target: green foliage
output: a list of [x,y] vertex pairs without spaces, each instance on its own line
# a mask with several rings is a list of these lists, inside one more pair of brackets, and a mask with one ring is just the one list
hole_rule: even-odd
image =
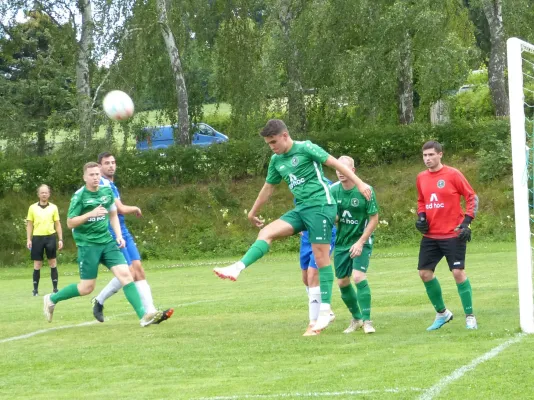
[[491,118],[494,114],[494,107],[491,98],[489,87],[486,85],[481,85],[479,86],[475,86],[470,90],[462,92],[451,98],[452,108],[452,119],[458,121],[473,121]]
[[477,152],[477,157],[480,163],[479,170],[479,178],[481,182],[489,182],[510,175],[512,171],[512,161],[510,141],[505,141],[497,139],[489,139],[492,144],[490,146],[486,146]]
[[9,35],[0,36],[0,137],[9,139],[8,145],[18,148],[24,146],[24,150],[43,154],[47,149],[46,142],[52,139],[53,131],[59,127],[72,126],[75,120],[72,110],[76,102],[74,71],[75,58],[74,47],[74,33],[69,24],[59,25],[43,12],[34,11],[29,13],[26,21],[8,28]]

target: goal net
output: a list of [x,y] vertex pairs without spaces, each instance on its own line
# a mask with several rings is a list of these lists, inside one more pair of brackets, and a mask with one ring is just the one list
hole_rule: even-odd
[[513,167],[513,179],[517,259],[520,318],[520,325],[523,332],[534,333],[534,312],[532,262],[532,248],[534,213],[534,46],[517,38],[510,38],[507,42],[507,52],[508,72],[511,140]]

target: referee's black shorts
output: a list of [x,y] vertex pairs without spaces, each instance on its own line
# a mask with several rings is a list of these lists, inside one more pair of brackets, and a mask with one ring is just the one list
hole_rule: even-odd
[[42,261],[45,251],[47,259],[55,259],[57,246],[56,245],[56,235],[48,235],[46,236],[33,236],[32,238],[31,259],[35,261]]
[[430,270],[434,271],[437,265],[444,256],[445,256],[450,270],[457,269],[465,269],[466,242],[461,240],[456,237],[447,239],[432,239],[423,236],[420,246],[419,257],[418,270]]

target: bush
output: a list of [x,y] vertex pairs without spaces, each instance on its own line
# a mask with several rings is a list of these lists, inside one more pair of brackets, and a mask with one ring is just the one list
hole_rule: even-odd
[[[82,185],[82,167],[86,162],[96,160],[98,153],[107,150],[114,152],[120,166],[118,179],[123,188],[142,187],[164,187],[203,182],[222,182],[256,176],[264,174],[272,153],[261,137],[257,135],[245,140],[231,140],[226,143],[211,146],[207,148],[172,146],[164,150],[155,150],[140,152],[134,150],[122,151],[112,148],[103,140],[94,140],[85,148],[80,148],[78,142],[68,140],[54,153],[41,157],[30,157],[20,153],[3,155],[0,159],[2,192],[14,190],[32,193],[39,184],[47,183],[56,191],[71,193]],[[335,156],[343,154],[351,155],[359,165],[371,166],[391,163],[398,160],[420,157],[422,143],[433,138],[443,143],[446,154],[462,152],[483,157],[489,160],[493,157],[504,157],[500,163],[506,164],[506,154],[509,143],[509,125],[507,120],[494,120],[477,123],[450,124],[434,126],[423,124],[415,124],[404,126],[369,126],[312,132],[302,139],[310,139]]]

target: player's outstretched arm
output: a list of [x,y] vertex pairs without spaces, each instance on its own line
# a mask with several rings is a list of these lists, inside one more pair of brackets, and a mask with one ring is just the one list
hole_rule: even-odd
[[130,214],[134,214],[138,217],[142,217],[142,213],[140,208],[136,206],[131,206],[123,204],[121,200],[117,198],[115,198],[115,204],[117,208],[118,213],[125,215]]
[[260,191],[256,200],[254,204],[248,214],[248,218],[251,223],[259,228],[263,227],[264,224],[256,215],[262,207],[269,199],[274,191],[275,186],[266,182]]
[[360,192],[367,200],[371,200],[372,192],[370,186],[364,182],[349,168],[331,155],[329,155],[327,159],[323,164],[327,166],[335,169],[340,172],[345,176],[352,182],[354,183]]

